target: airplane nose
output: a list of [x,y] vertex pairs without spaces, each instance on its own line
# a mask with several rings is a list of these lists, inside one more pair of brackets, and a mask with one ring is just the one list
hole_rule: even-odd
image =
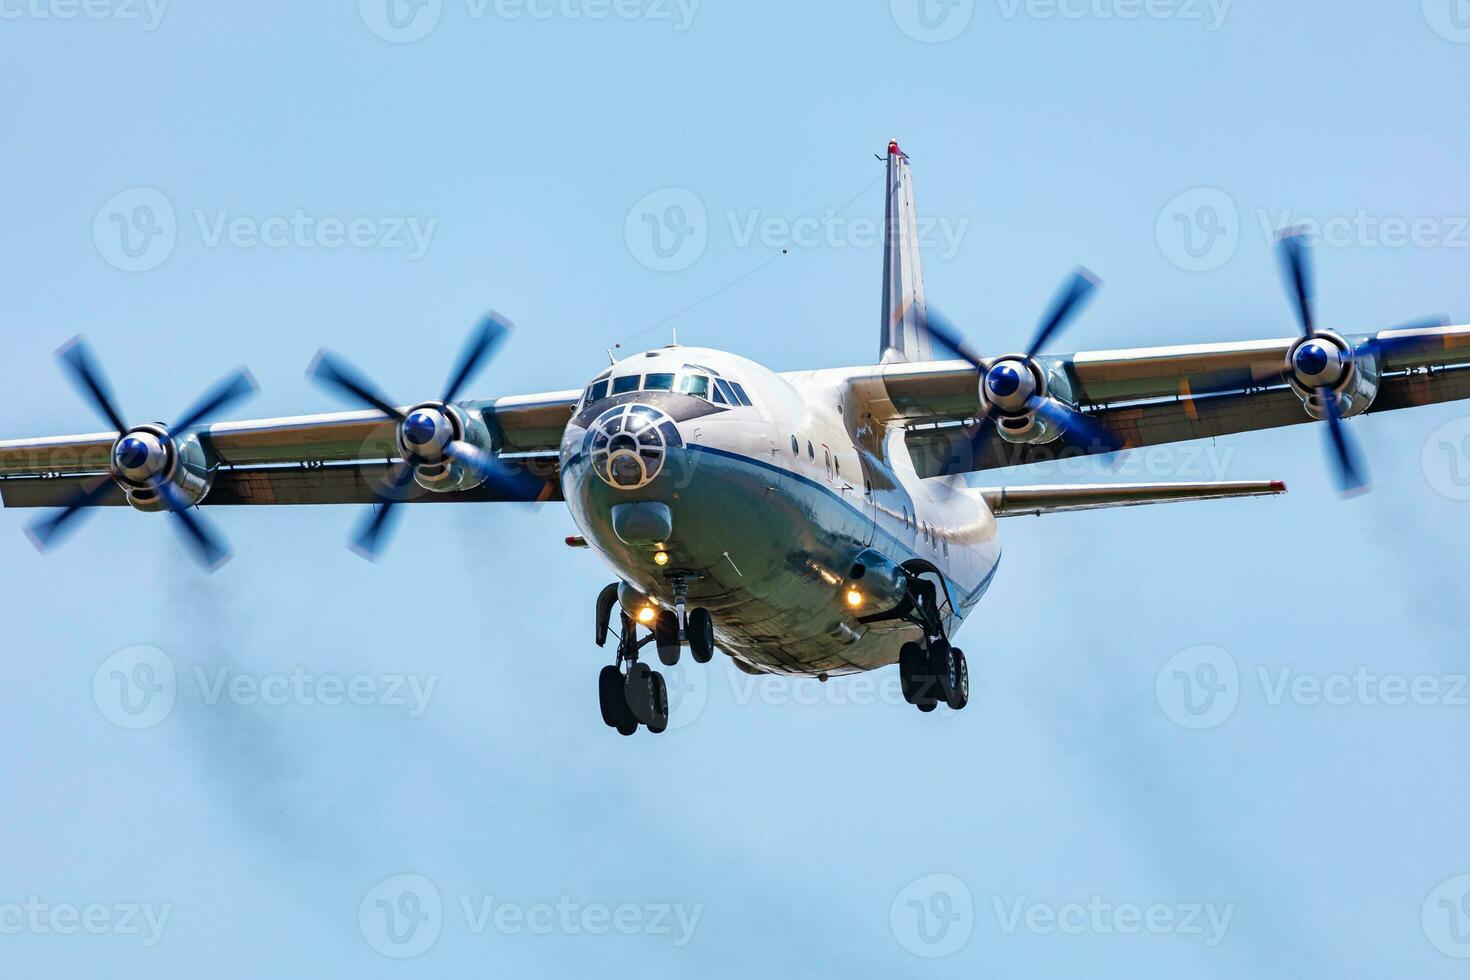
[[635,490],[650,484],[664,468],[669,450],[682,447],[682,439],[673,420],[661,410],[646,404],[628,403],[608,409],[590,425],[584,438],[583,449],[599,479],[618,490]]

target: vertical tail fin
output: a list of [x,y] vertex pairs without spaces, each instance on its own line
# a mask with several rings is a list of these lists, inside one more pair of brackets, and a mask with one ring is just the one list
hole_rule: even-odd
[[888,144],[884,252],[883,314],[880,358],[882,362],[931,360],[932,356],[927,337],[919,327],[926,314],[924,288],[920,262],[917,220],[909,160],[894,140]]

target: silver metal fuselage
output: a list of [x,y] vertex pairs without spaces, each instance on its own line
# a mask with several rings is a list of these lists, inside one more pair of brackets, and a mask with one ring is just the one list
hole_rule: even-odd
[[[565,499],[588,544],[606,560],[621,579],[664,607],[674,607],[673,574],[685,576],[689,606],[711,610],[719,648],[755,670],[802,675],[841,674],[874,669],[896,662],[902,643],[919,637],[919,629],[897,621],[864,623],[862,618],[885,611],[866,604],[855,609],[846,602],[848,574],[859,554],[870,548],[943,584],[951,635],[979,600],[995,573],[1000,553],[994,518],[982,499],[958,478],[920,480],[914,473],[899,429],[885,429],[851,411],[849,393],[862,379],[842,370],[783,376],[739,356],[709,349],[671,347],[629,357],[614,366],[612,377],[682,371],[687,365],[706,368],[745,387],[752,406],[721,405],[673,391],[632,391],[579,406],[561,444],[561,478]],[[595,472],[587,447],[589,426],[612,407],[630,402],[656,408],[676,424],[682,445],[668,447],[656,477],[636,489],[624,489]],[[661,546],[625,542],[614,529],[613,507],[638,502],[663,503],[672,515],[672,532]],[[667,565],[655,564],[656,549],[669,552]]]

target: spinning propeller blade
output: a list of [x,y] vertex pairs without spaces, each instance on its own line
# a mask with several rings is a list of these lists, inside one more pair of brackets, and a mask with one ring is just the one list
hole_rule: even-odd
[[368,560],[376,560],[396,520],[396,505],[403,501],[406,491],[413,478],[413,467],[405,463],[400,463],[384,490],[380,492],[375,509],[362,523],[352,539],[350,549]]
[[511,500],[533,500],[540,491],[540,481],[532,488],[525,474],[503,464],[494,454],[465,439],[466,419],[463,413],[450,407],[475,375],[484,368],[510,329],[510,322],[492,311],[481,319],[467,341],[450,374],[442,399],[438,402],[420,404],[406,413],[393,405],[372,382],[340,358],[324,350],[319,353],[308,370],[308,376],[385,415],[397,422],[398,451],[404,458],[379,493],[375,510],[366,518],[351,540],[350,549],[372,560],[380,554],[396,517],[398,503],[402,503],[420,465],[437,467],[450,460]]
[[207,522],[190,511],[194,504],[163,471],[145,477],[131,468],[145,466],[150,458],[146,440],[152,440],[154,456],[164,458],[158,440],[168,444],[177,454],[175,435],[197,425],[258,389],[248,369],[237,370],[205,393],[186,409],[172,428],[151,425],[129,430],[102,373],[82,338],[75,337],[56,352],[63,367],[88,402],[119,434],[109,455],[109,473],[79,493],[60,511],[31,525],[25,533],[41,551],[51,547],[111,490],[113,483],[135,492],[145,486],[159,495],[170,513],[176,517],[193,554],[211,572],[228,559],[229,552]]
[[[1026,410],[1045,419],[1056,427],[1063,442],[1089,453],[1113,452],[1123,448],[1124,442],[1095,419],[1053,398],[1034,395],[1025,401]],[[1078,268],[1065,283],[1040,321],[1023,358],[1029,367],[1048,345],[1063,333],[1100,284],[1098,278],[1086,268]],[[998,364],[1014,361],[1012,357],[986,362],[963,338],[962,334],[936,310],[929,308],[920,326],[934,345],[973,365],[979,371],[982,390],[991,383],[989,374]],[[996,417],[999,412],[992,401],[982,396],[980,414],[974,431],[969,437],[969,459],[952,459],[942,472],[947,474],[969,470],[969,461],[981,461],[998,426]],[[1010,387],[1016,389],[1015,368],[1005,367],[1011,374]]]

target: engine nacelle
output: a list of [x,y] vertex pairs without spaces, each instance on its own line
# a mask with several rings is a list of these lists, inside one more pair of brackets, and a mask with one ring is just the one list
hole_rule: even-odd
[[995,421],[997,430],[1002,438],[1013,443],[1046,444],[1056,440],[1062,433],[1052,421],[1038,414],[1031,406],[1032,398],[1058,399],[1071,404],[1072,392],[1070,380],[1063,371],[1045,371],[1036,360],[1022,355],[1007,355],[992,362],[982,378],[979,393],[982,406]]
[[1322,420],[1328,415],[1319,395],[1320,389],[1328,389],[1336,400],[1339,415],[1345,418],[1361,414],[1371,406],[1379,391],[1381,370],[1377,357],[1371,354],[1358,352],[1342,337],[1329,331],[1317,331],[1314,335],[1298,341],[1288,352],[1285,375],[1291,387],[1302,400],[1306,411],[1313,419]]
[[145,424],[133,428],[118,438],[111,451],[110,473],[132,507],[145,512],[169,511],[170,506],[156,486],[159,479],[174,486],[176,500],[191,506],[201,502],[211,489],[215,471],[197,434],[191,433],[181,438],[174,438],[160,425]]
[[474,488],[484,482],[484,478],[450,458],[445,451],[450,442],[463,441],[492,454],[498,449],[490,427],[479,409],[430,402],[416,406],[408,412],[397,433],[398,448],[403,458],[413,464],[415,481],[426,490],[445,493]]

